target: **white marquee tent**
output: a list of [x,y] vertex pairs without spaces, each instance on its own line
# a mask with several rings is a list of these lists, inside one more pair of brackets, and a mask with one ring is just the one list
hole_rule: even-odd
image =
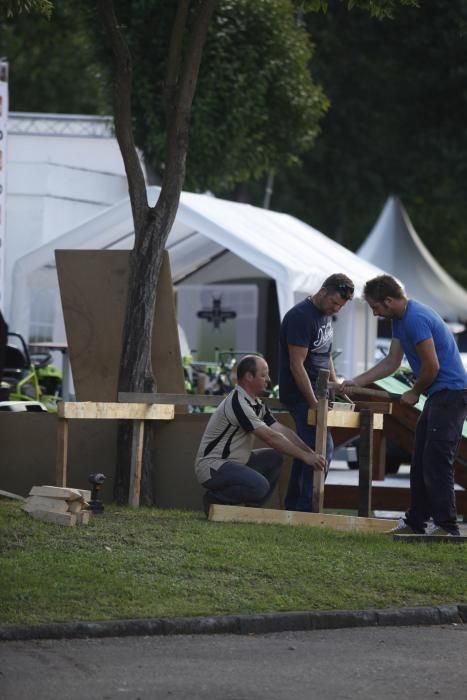
[[387,201],[373,229],[357,252],[360,257],[386,270],[386,272],[395,276],[403,283],[409,296],[432,307],[447,321],[467,321],[467,292],[439,265],[418,236],[401,202],[396,197],[391,197]]
[[[356,287],[356,300],[343,309],[336,322],[336,346],[343,350],[340,371],[347,376],[363,370],[373,359],[376,334],[376,323],[366,304],[359,297],[366,280],[383,272],[379,268],[367,262],[311,227],[291,216],[209,196],[183,192],[176,220],[167,242],[174,283],[180,284],[194,273],[206,282],[257,277],[275,279],[281,317],[298,300],[318,289],[326,276],[335,272],[343,272],[353,279]],[[100,213],[68,232],[19,259],[14,267],[12,304],[9,322],[11,327],[28,336],[30,303],[36,285],[54,287],[58,291],[54,261],[54,249],[132,249],[134,232],[129,200],[125,199]],[[62,322],[56,325],[55,342],[65,341]],[[151,187],[148,191],[150,202],[154,204],[159,194],[159,188]]]

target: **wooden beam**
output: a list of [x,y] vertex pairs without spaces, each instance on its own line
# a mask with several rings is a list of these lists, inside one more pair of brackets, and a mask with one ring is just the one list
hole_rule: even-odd
[[103,402],[60,402],[58,405],[58,414],[60,418],[73,419],[116,419],[139,420],[169,420],[174,418],[175,413],[173,405],[121,403]]
[[397,525],[398,520],[373,518],[363,518],[355,516],[300,512],[236,506],[210,505],[209,520],[215,522],[233,522],[266,523],[288,525],[306,525],[318,527],[327,527],[335,530],[346,531],[377,532],[385,533]]
[[359,452],[359,500],[358,515],[364,517],[369,517],[371,510],[372,467],[373,447],[373,426],[374,414],[370,411],[365,410],[361,412],[361,422]]
[[[326,459],[327,431],[328,401],[328,383],[330,371],[322,368],[319,372],[316,389],[316,395],[318,403],[316,414],[315,452]],[[324,480],[325,472],[321,471],[315,470],[313,476],[312,511],[318,513],[322,512],[324,501]]]
[[133,421],[132,432],[131,462],[130,473],[129,498],[129,506],[138,507],[140,503],[140,493],[142,466],[144,439],[144,420]]
[[360,411],[364,409],[368,409],[373,411],[373,412],[385,414],[391,414],[393,409],[393,404],[388,401],[384,402],[378,401],[355,401],[355,410]]
[[[329,410],[327,414],[327,428],[359,428],[361,424],[361,412],[349,411],[341,411]],[[383,414],[375,413],[373,428],[379,430],[383,429]],[[317,413],[316,409],[309,409],[308,414],[308,423],[311,425],[317,425]]]
[[67,420],[60,417],[58,417],[57,424],[56,458],[56,486],[61,487],[65,487],[67,483],[68,442],[68,425]]
[[[408,509],[410,502],[410,489],[401,487],[373,486],[372,487],[372,506],[373,510],[389,511],[399,511],[403,512]],[[326,484],[325,489],[325,500],[326,508],[347,509],[358,510],[359,494],[358,487],[351,485]],[[467,491],[456,489],[455,493],[456,497],[457,509],[458,514],[467,514]]]
[[[127,403],[164,404],[204,406],[218,406],[226,397],[226,395],[188,394],[152,393],[143,393],[119,392],[117,401]],[[269,408],[277,410],[287,411],[287,407],[277,399],[265,397],[264,400]]]

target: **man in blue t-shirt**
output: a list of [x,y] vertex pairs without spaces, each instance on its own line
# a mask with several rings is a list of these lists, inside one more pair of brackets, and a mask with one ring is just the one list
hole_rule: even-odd
[[383,275],[366,282],[364,296],[374,315],[392,320],[393,337],[388,355],[371,369],[353,379],[344,382],[340,390],[344,392],[352,386],[363,386],[392,374],[400,365],[405,354],[414,373],[416,383],[400,397],[401,403],[416,405],[422,392],[428,396],[416,427],[415,442],[410,475],[411,501],[410,508],[393,532],[400,534],[424,533],[428,519],[432,516],[433,522],[425,534],[436,535],[459,535],[456,513],[453,464],[467,413],[467,376],[454,337],[440,316],[428,306],[407,298],[402,287],[390,275]]
[[[330,381],[336,380],[331,354],[333,334],[332,317],[353,297],[354,287],[353,283],[345,274],[337,273],[327,278],[317,292],[291,308],[285,315],[281,324],[280,334],[279,387],[280,399],[288,408],[295,422],[297,435],[311,448],[315,448],[316,426],[308,425],[308,409],[317,407],[317,400],[314,392],[320,369],[330,369]],[[287,510],[311,512],[312,508],[313,478],[313,470],[301,460],[294,459],[291,470],[285,504]],[[327,470],[332,458],[333,444],[331,435],[328,430],[326,452]]]

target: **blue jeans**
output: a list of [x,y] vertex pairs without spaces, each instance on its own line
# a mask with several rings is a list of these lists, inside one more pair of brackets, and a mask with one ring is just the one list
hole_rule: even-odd
[[225,462],[218,470],[211,469],[211,478],[203,482],[203,486],[207,489],[206,498],[209,503],[226,504],[234,505],[243,504],[254,506],[261,506],[268,500],[277,484],[283,459],[281,454],[272,448],[264,448],[253,450],[249,459],[247,465],[232,461]]
[[411,505],[405,517],[406,522],[417,532],[424,532],[428,518],[432,517],[435,524],[453,534],[459,534],[457,522],[454,486],[454,473],[453,466],[456,452],[461,438],[464,420],[467,415],[467,390],[453,390],[445,389],[431,395],[426,401],[423,410],[416,427],[414,451],[412,461],[410,475]]
[[[313,476],[314,472],[313,468],[298,459],[294,459],[290,474],[288,488],[285,500],[285,506],[286,510],[308,512],[312,512]],[[316,434],[316,426],[309,425],[307,421],[309,407],[307,403],[299,403],[287,407],[294,420],[298,436],[311,448],[315,450]],[[327,430],[326,458],[327,462],[326,475],[332,459],[333,451],[333,442],[331,434]]]

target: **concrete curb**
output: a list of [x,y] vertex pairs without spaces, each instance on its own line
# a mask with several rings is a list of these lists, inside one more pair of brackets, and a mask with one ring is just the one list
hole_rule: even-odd
[[393,609],[384,609],[301,612],[291,612],[210,617],[189,617],[70,623],[56,623],[33,626],[20,625],[0,626],[0,641],[16,641],[50,639],[94,638],[132,636],[147,636],[177,634],[261,634],[291,631],[306,631],[354,627],[432,625],[467,623],[467,603],[431,607],[412,607]]

